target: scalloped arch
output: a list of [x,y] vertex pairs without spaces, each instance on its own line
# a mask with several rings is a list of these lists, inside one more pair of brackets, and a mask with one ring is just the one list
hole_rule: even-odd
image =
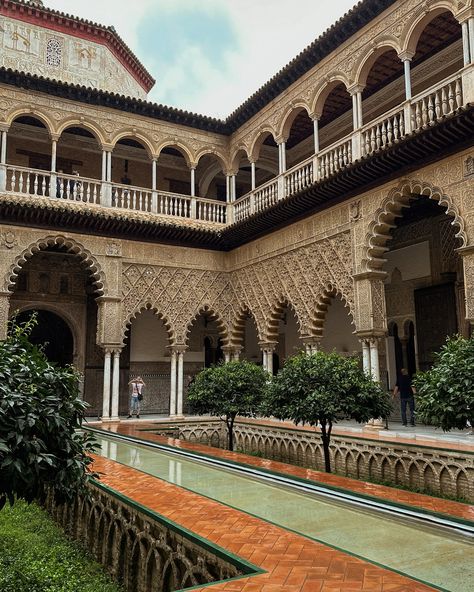
[[239,347],[243,346],[245,334],[245,326],[247,318],[251,318],[254,324],[257,334],[259,340],[262,340],[263,336],[262,331],[258,324],[256,316],[248,305],[241,305],[234,318],[231,327],[229,339],[230,345]]
[[227,326],[220,313],[217,311],[209,304],[200,305],[200,306],[190,320],[186,325],[185,336],[185,344],[187,345],[192,327],[197,318],[201,315],[207,315],[211,320],[215,322],[218,328],[218,331],[222,339],[223,346],[229,345],[229,332]]
[[293,304],[287,297],[280,296],[275,304],[271,306],[270,312],[267,318],[264,334],[264,341],[278,341],[278,337],[279,323],[285,309],[286,308],[291,310],[296,318],[298,329],[298,334],[300,338],[305,337],[301,333],[302,323],[296,307]]
[[324,336],[324,326],[331,301],[336,298],[340,299],[344,305],[344,307],[348,309],[351,323],[355,327],[354,314],[349,301],[342,291],[332,283],[328,283],[323,290],[317,301],[313,318],[311,319],[314,336],[320,339]]
[[66,237],[62,235],[51,235],[34,242],[22,252],[11,266],[4,279],[5,291],[11,291],[14,286],[19,272],[27,261],[37,253],[48,248],[56,245],[63,246],[70,252],[78,256],[86,265],[86,267],[94,281],[98,296],[107,295],[107,288],[105,274],[97,260],[85,247],[74,239]]
[[135,319],[143,312],[149,310],[153,312],[162,323],[167,333],[170,345],[173,345],[175,341],[175,332],[172,327],[171,323],[168,318],[159,308],[149,300],[143,303],[142,303],[132,312],[125,318],[122,324],[122,340],[124,341],[126,337],[126,334],[134,319]]
[[457,206],[448,195],[444,194],[441,189],[423,181],[413,180],[405,180],[398,187],[391,190],[379,209],[375,212],[374,219],[370,222],[365,242],[365,251],[362,263],[362,271],[381,271],[386,260],[383,256],[387,249],[386,244],[391,237],[390,232],[396,218],[401,216],[401,211],[408,206],[410,199],[414,196],[424,196],[437,201],[439,205],[446,208],[446,212],[454,218],[453,222],[458,228],[456,235],[462,242],[462,246],[468,246],[468,239],[465,229],[465,224]]

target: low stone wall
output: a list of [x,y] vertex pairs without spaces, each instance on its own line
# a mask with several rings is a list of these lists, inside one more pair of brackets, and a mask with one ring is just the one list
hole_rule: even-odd
[[148,513],[146,509],[129,502],[103,486],[90,485],[91,495],[87,497],[78,496],[74,504],[57,505],[51,495],[47,498],[46,509],[69,536],[82,542],[92,553],[97,560],[104,565],[114,579],[130,592],[169,592],[228,579],[249,571],[235,561],[212,551],[212,546],[206,544],[165,519]]
[[[461,497],[472,502],[474,501],[474,455],[466,452],[421,446],[416,444],[405,444],[338,435],[333,435],[330,450],[333,471],[341,475],[362,479],[381,481],[422,490],[430,493]],[[235,424],[235,449],[248,454],[258,455],[262,457],[320,470],[324,470],[323,450],[319,435],[306,430],[290,429],[250,423],[242,421]],[[222,422],[210,421],[209,422],[176,424],[176,436],[189,441],[196,441],[213,446],[226,447],[226,431]]]

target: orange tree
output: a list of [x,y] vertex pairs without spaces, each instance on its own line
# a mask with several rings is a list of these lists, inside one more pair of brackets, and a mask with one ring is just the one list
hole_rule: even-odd
[[271,382],[268,388],[263,409],[266,415],[272,415],[280,419],[288,419],[295,422],[315,426],[320,425],[326,472],[331,471],[329,446],[333,424],[342,419],[350,419],[366,423],[370,418],[387,417],[391,409],[390,396],[361,369],[357,359],[344,357],[336,353],[318,352],[312,355],[299,354],[287,360],[284,366]]
[[90,475],[89,466],[92,460],[88,454],[93,450],[93,437],[79,431],[87,404],[79,398],[79,376],[72,367],[60,368],[49,363],[42,350],[28,342],[28,335],[35,322],[34,318],[23,326],[12,325],[8,338],[0,344],[0,509],[8,500],[12,505],[17,497],[29,502],[43,499],[48,490],[52,491],[60,502],[72,499],[78,490],[84,490]]
[[234,361],[213,366],[202,371],[198,374],[189,389],[188,399],[192,412],[201,415],[205,414],[219,417],[226,425],[228,437],[228,449],[233,451],[234,439],[233,428],[237,416],[252,417],[257,414],[263,401],[264,393],[269,376],[263,368],[247,361]]

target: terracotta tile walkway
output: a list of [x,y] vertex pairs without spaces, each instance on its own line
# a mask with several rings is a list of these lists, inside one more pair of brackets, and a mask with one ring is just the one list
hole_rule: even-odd
[[433,588],[305,538],[166,482],[101,457],[96,457],[93,469],[102,473],[102,482],[128,497],[246,560],[265,571],[265,573],[200,588],[203,592],[314,592],[428,592]]
[[467,520],[474,522],[474,505],[466,504],[402,490],[382,485],[378,485],[341,476],[304,468],[280,462],[228,451],[203,445],[165,437],[158,435],[146,430],[157,428],[156,424],[141,422],[129,422],[117,424],[97,424],[96,427],[115,432],[200,453],[206,454],[284,474],[290,475],[319,483],[339,487],[354,492],[394,502]]

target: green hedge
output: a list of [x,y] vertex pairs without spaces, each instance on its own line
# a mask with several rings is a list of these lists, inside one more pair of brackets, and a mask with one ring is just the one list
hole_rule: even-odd
[[46,512],[34,504],[29,505],[19,501],[11,508],[7,506],[0,511],[0,592],[119,592],[120,588],[115,585],[100,565],[96,562],[76,543],[69,540],[50,518]]

